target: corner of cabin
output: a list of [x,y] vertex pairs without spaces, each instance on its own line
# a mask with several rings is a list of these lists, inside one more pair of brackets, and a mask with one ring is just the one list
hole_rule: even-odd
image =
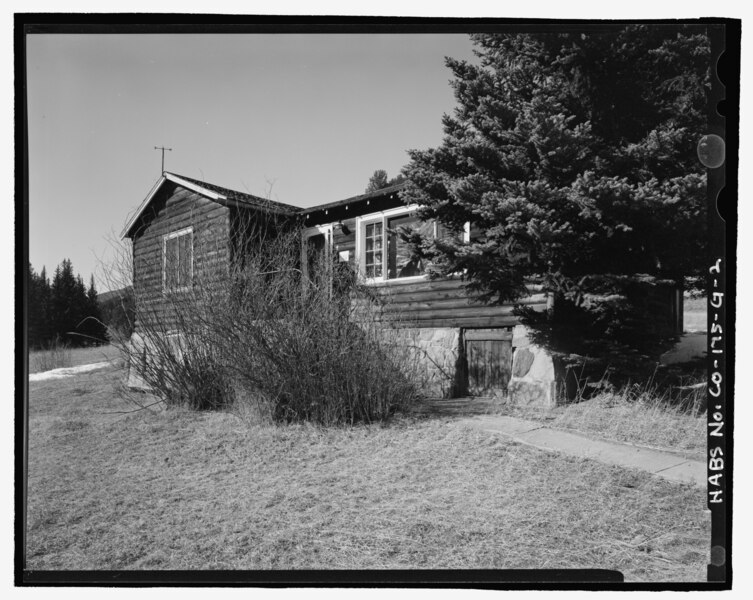
[[170,181],[165,181],[153,195],[139,217],[134,222],[128,232],[133,244],[134,278],[134,293],[137,300],[136,317],[136,331],[145,318],[162,320],[160,327],[169,328],[175,322],[164,296],[165,289],[173,285],[178,289],[191,289],[196,282],[227,266],[229,257],[229,208],[195,191]]

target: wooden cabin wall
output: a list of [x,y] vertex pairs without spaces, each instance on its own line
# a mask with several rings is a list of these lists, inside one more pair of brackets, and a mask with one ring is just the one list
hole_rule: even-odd
[[[512,314],[513,305],[490,306],[477,302],[464,290],[464,283],[459,278],[443,280],[433,280],[425,279],[407,282],[396,280],[371,284],[372,289],[378,294],[382,302],[380,309],[382,319],[395,321],[401,327],[424,327],[428,328],[447,327],[477,328],[510,327],[519,324],[519,319]],[[345,234],[342,227],[333,222],[333,251],[336,258],[343,252],[348,252],[347,264],[356,269],[356,220],[355,216],[341,221],[350,232]],[[535,310],[546,310],[547,300],[539,287],[533,286],[531,296],[521,299],[520,303],[533,306]],[[472,233],[479,234],[472,228]]]
[[[175,303],[167,301],[163,293],[163,240],[165,235],[188,227],[193,226],[193,277],[194,287],[201,281],[205,281],[227,269],[229,257],[229,209],[192,191],[177,186],[174,193],[161,203],[155,203],[156,214],[133,240],[134,266],[134,290],[137,300],[136,331],[150,319],[155,319],[160,330],[174,328],[177,322],[174,312]],[[173,292],[178,295],[184,292]]]
[[[394,320],[398,327],[440,327],[483,328],[512,327],[519,324],[519,319],[513,315],[513,305],[491,306],[474,301],[474,297],[468,294],[464,288],[464,282],[458,278],[443,280],[424,280],[408,282],[386,282],[374,284],[374,289],[382,300],[381,318],[385,320]],[[532,286],[531,295],[521,299],[519,303],[530,306],[536,310],[546,310],[547,299],[537,286]]]

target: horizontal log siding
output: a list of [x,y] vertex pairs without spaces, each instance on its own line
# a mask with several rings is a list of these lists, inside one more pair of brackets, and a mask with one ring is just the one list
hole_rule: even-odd
[[136,331],[143,322],[155,320],[159,328],[172,329],[176,327],[179,319],[175,314],[175,304],[166,300],[162,291],[163,245],[163,235],[193,226],[193,277],[194,285],[227,269],[229,257],[229,209],[191,191],[179,187],[162,205],[157,207],[157,214],[134,240],[134,290],[136,297]]
[[[397,283],[391,282],[376,284],[373,287],[383,304],[380,310],[382,320],[394,320],[399,326],[414,327],[510,327],[519,323],[519,319],[512,314],[513,304],[494,306],[479,303],[464,290],[464,282],[458,279],[449,279],[436,281],[424,280],[407,283]],[[547,299],[538,286],[532,286],[530,296],[521,299],[518,303],[530,306],[536,310],[546,310]]]

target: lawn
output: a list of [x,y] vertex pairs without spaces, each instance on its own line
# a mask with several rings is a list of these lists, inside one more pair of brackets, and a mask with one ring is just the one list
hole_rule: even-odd
[[549,454],[462,426],[452,418],[402,418],[387,426],[322,429],[305,426],[260,426],[239,412],[190,412],[183,410],[138,410],[116,391],[124,374],[114,368],[60,380],[30,383],[27,569],[211,569],[598,568],[619,569],[631,581],[704,581],[710,537],[701,489],[590,461]]
[[36,373],[63,367],[70,367],[87,364],[108,361],[118,362],[121,358],[120,352],[113,345],[104,345],[84,348],[71,348],[60,346],[45,350],[33,350],[29,352],[29,374]]

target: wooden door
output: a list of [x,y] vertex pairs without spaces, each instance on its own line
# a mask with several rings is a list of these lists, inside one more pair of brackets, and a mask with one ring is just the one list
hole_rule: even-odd
[[468,378],[468,393],[472,395],[485,395],[506,393],[512,370],[512,335],[508,329],[480,329],[478,330],[466,330],[464,336]]

